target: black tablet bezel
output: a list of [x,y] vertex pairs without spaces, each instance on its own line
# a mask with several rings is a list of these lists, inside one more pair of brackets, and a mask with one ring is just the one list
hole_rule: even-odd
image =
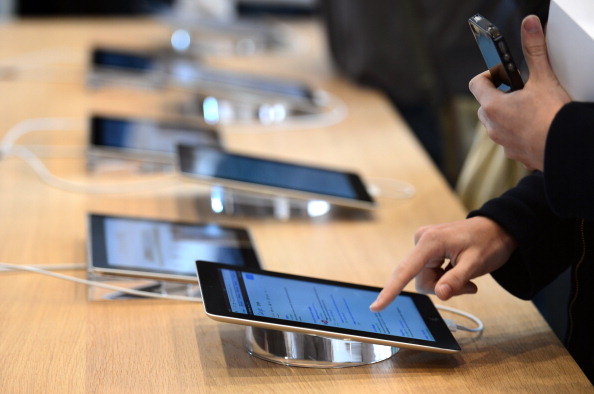
[[194,227],[216,226],[227,231],[232,231],[240,241],[243,246],[239,249],[247,267],[257,269],[261,268],[258,256],[249,232],[246,228],[226,226],[215,223],[198,223],[182,222],[127,216],[108,215],[89,213],[88,218],[88,238],[89,270],[96,273],[132,277],[150,278],[193,283],[197,282],[196,272],[183,272],[167,270],[158,270],[154,269],[144,270],[132,267],[111,264],[107,258],[107,250],[105,228],[106,220],[112,219],[130,222],[139,222]]
[[[108,116],[100,114],[93,114],[90,119],[88,145],[93,148],[122,152],[128,152],[142,154],[169,156],[173,158],[176,153],[176,146],[173,146],[173,151],[143,149],[135,146],[117,146],[105,143],[105,130],[102,124],[107,121],[112,121],[121,122],[133,125],[136,124],[151,124],[156,129],[162,130],[166,132],[169,130],[183,130],[189,133],[194,133],[203,135],[212,139],[213,146],[220,146],[221,142],[218,132],[214,129],[203,127],[198,127],[186,124],[160,121],[147,119],[118,117],[116,116]],[[151,134],[146,136],[151,139]]]
[[[179,145],[177,159],[180,173],[191,178],[214,183],[218,182],[226,186],[259,193],[276,194],[299,199],[320,199],[339,205],[362,209],[374,209],[376,204],[359,175],[353,172],[273,159],[229,152],[218,148],[205,146],[193,146]],[[338,174],[347,178],[352,191],[357,195],[354,199],[328,190],[327,193],[291,188],[273,184],[250,182],[228,177],[214,177],[209,174],[200,174],[193,171],[195,158],[200,156],[201,152],[207,151],[215,152],[225,157],[236,158],[281,166],[288,166],[296,168],[304,168],[322,172]]]
[[430,298],[423,294],[407,292],[402,292],[400,296],[408,296],[413,300],[424,321],[434,338],[435,342],[425,340],[347,329],[281,319],[264,317],[231,312],[228,308],[226,292],[220,277],[220,269],[229,269],[238,272],[249,272],[281,278],[294,279],[309,282],[339,286],[348,288],[368,290],[379,292],[381,288],[282,273],[219,264],[203,261],[197,261],[197,271],[205,310],[208,316],[216,320],[232,323],[265,327],[282,330],[310,333],[323,336],[360,341],[399,347],[443,353],[454,353],[460,351],[460,347],[450,331]]

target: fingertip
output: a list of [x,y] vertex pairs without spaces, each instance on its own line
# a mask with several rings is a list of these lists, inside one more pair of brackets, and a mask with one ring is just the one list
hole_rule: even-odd
[[374,301],[370,304],[369,309],[373,312],[379,312],[383,310],[393,299],[388,292],[387,294],[384,288],[378,295]]
[[436,285],[435,292],[436,296],[440,299],[444,301],[445,301],[451,298],[453,293],[452,287],[449,284],[445,283],[437,286]]
[[530,15],[525,18],[524,19],[522,25],[523,29],[528,33],[533,34],[537,34],[541,33],[542,29],[542,24],[541,26],[540,19],[535,15]]
[[369,307],[369,309],[373,312],[379,312],[384,309],[384,307],[381,302],[378,295],[378,297]]

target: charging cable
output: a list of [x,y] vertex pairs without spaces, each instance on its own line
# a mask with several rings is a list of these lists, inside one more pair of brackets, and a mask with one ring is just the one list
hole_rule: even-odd
[[[143,297],[172,300],[181,301],[200,302],[203,300],[197,297],[181,296],[162,294],[110,285],[101,282],[83,279],[58,273],[51,271],[58,270],[65,270],[84,269],[87,267],[83,264],[57,265],[31,266],[11,264],[0,262],[0,271],[25,271],[44,275],[73,282],[106,289],[131,295]],[[484,328],[483,322],[475,316],[469,313],[453,308],[441,305],[436,305],[437,309],[445,311],[459,315],[469,319],[476,323],[476,327],[467,327],[456,323],[450,319],[444,319],[449,329],[453,332],[460,330],[472,332],[482,332]]]
[[24,135],[36,131],[79,130],[86,128],[86,124],[82,119],[74,118],[36,118],[23,121],[12,127],[5,135],[0,142],[0,159],[11,155],[19,157],[27,163],[35,172],[43,182],[50,186],[71,192],[93,194],[111,194],[134,193],[146,191],[153,191],[157,188],[173,186],[179,184],[176,174],[166,174],[154,179],[112,184],[97,185],[75,182],[59,177],[49,171],[45,165],[31,150],[24,146],[15,144],[18,139]]
[[136,296],[163,299],[181,301],[202,302],[201,298],[195,297],[162,294],[110,285],[105,283],[75,277],[54,272],[50,270],[64,270],[85,268],[85,265],[70,265],[42,266],[46,268],[41,268],[41,266],[32,266],[11,264],[0,262],[0,270],[22,271],[31,272],[86,285],[110,290]]
[[440,305],[436,305],[436,309],[445,311],[462,316],[473,321],[476,325],[476,327],[467,327],[463,325],[458,324],[454,321],[450,319],[443,318],[450,331],[454,332],[458,330],[472,332],[482,332],[484,329],[484,324],[480,319],[473,315],[464,311],[454,308],[446,306]]

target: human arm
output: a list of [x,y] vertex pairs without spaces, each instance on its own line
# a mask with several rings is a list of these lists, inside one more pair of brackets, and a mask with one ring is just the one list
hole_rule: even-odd
[[524,88],[510,93],[503,93],[493,85],[489,72],[482,73],[470,81],[469,88],[481,106],[478,112],[479,118],[486,128],[490,138],[498,144],[503,146],[507,157],[521,162],[528,168],[542,171],[544,167],[544,157],[546,138],[553,119],[559,110],[567,103],[572,100],[560,84],[550,66],[543,29],[537,17],[532,15],[525,18],[522,24],[522,42],[524,54],[530,72],[530,76]]
[[[535,173],[524,178],[518,185],[499,197],[489,201],[478,210],[471,212],[468,219],[450,224],[424,227],[415,236],[416,245],[411,253],[397,266],[378,298],[377,303],[369,307],[374,311],[379,311],[389,304],[415,276],[418,291],[434,293],[441,299],[447,299],[455,295],[474,293],[478,290],[471,280],[489,272],[506,289],[520,298],[529,299],[574,261],[575,246],[573,242],[576,229],[576,220],[559,218],[550,210],[544,190],[544,178],[542,173]],[[443,269],[444,260],[452,257],[452,265]]]
[[594,103],[583,103],[573,102],[566,105],[559,111],[552,124],[548,135],[545,150],[544,173],[546,192],[550,206],[557,215],[569,218],[582,218],[594,220],[594,160],[593,148],[594,144]]

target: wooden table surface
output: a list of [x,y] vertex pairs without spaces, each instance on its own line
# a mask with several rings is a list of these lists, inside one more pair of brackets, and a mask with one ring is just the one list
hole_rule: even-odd
[[[486,327],[483,334],[455,333],[463,351],[452,356],[403,349],[390,360],[368,366],[338,369],[289,368],[253,358],[243,348],[244,327],[218,323],[206,317],[200,303],[156,300],[89,301],[86,286],[31,273],[0,271],[0,393],[59,392],[509,392],[592,392],[590,384],[532,304],[511,297],[488,276],[478,280],[479,294],[455,298],[446,304],[473,313],[482,319]],[[25,161],[12,155],[0,159],[0,262],[25,265],[80,264],[86,261],[86,216],[90,212],[140,216],[174,220],[214,220],[250,228],[262,263],[268,269],[325,278],[382,286],[396,264],[411,250],[414,231],[422,225],[460,219],[466,215],[462,206],[388,101],[376,92],[350,84],[332,71],[318,24],[302,23],[290,27],[303,45],[286,52],[238,59],[230,57],[207,60],[214,65],[301,79],[340,98],[348,109],[347,117],[337,124],[265,129],[259,126],[224,127],[220,130],[228,148],[264,155],[352,169],[386,192],[402,183],[413,185],[417,193],[409,199],[380,194],[378,209],[369,216],[351,215],[310,220],[299,218],[286,221],[262,218],[238,218],[206,212],[196,203],[206,187],[177,180],[165,179],[153,189],[127,193],[100,194],[68,191],[45,184]],[[24,20],[0,26],[0,136],[21,121],[33,118],[76,118],[83,124],[77,130],[37,131],[18,139],[17,143],[32,148],[54,174],[73,182],[105,186],[161,177],[122,173],[88,174],[85,170],[84,146],[86,136],[85,119],[94,112],[142,116],[168,116],[178,94],[113,88],[91,91],[84,86],[88,48],[98,43],[120,46],[149,46],[166,42],[169,29],[158,22],[144,19],[70,20]],[[65,274],[85,278],[83,270],[70,270]]]

